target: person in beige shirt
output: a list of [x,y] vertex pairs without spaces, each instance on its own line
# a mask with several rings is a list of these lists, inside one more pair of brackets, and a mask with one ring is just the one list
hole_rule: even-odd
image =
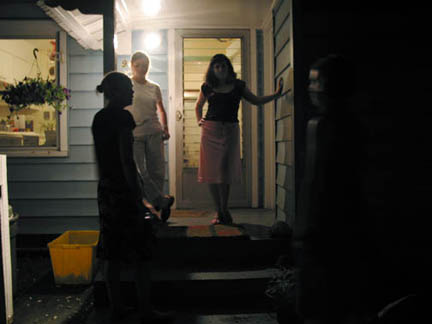
[[138,51],[133,54],[131,59],[132,79],[134,93],[132,106],[125,108],[130,111],[134,119],[136,126],[133,132],[134,138],[134,157],[142,178],[145,196],[144,199],[154,206],[157,211],[161,211],[160,216],[162,221],[166,222],[170,215],[170,209],[174,201],[174,197],[169,195],[164,195],[163,191],[165,176],[165,158],[163,141],[170,138],[167,121],[167,116],[163,104],[161,91],[159,85],[147,78],[150,65],[150,59],[145,53]]

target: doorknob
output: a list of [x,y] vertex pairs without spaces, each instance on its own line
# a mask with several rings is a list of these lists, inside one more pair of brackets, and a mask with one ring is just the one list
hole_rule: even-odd
[[176,120],[179,121],[181,120],[183,116],[181,111],[179,110],[177,110],[176,113]]

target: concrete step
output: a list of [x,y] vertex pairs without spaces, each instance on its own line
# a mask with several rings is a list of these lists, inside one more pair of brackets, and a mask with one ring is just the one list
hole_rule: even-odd
[[[196,314],[196,310],[187,310],[187,311],[176,313],[175,320],[175,324],[225,324],[229,323],[232,324],[236,323],[259,324],[277,324],[276,313],[266,313],[252,312],[228,314]],[[97,324],[105,322],[108,322],[109,309],[106,308],[102,309],[97,309],[93,312],[90,315],[84,324]],[[134,313],[122,321],[122,324],[137,324],[139,321],[139,317],[137,313]]]
[[206,265],[210,267],[218,267],[220,264],[236,266],[268,266],[274,265],[280,255],[286,254],[290,255],[290,245],[288,240],[274,239],[248,240],[242,240],[226,238],[222,239],[216,238],[210,239],[160,239],[155,249],[154,258],[155,262],[162,265],[175,267],[180,264],[197,265]]
[[[260,305],[265,312],[271,308],[270,300],[264,293],[268,281],[272,278],[275,268],[261,267],[249,268],[245,267],[236,269],[226,267],[217,269],[198,269],[188,266],[174,268],[156,267],[152,272],[152,300],[169,306],[186,308],[192,305],[196,307],[204,307],[209,305],[216,304],[220,307],[246,308],[251,305]],[[136,301],[136,296],[133,273],[129,268],[122,272],[122,291],[126,304],[135,305]],[[94,285],[94,301],[96,306],[100,307],[108,304],[105,283],[103,279],[102,272],[98,272]]]

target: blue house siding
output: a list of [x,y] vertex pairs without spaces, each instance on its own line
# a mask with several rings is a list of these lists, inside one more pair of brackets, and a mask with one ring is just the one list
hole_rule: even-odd
[[69,112],[68,124],[69,152],[69,157],[47,158],[8,158],[8,181],[10,202],[20,215],[19,226],[19,233],[24,234],[60,233],[66,230],[75,229],[98,229],[97,188],[98,175],[91,132],[91,123],[96,112],[103,107],[103,96],[96,93],[95,89],[102,79],[103,73],[103,55],[101,51],[84,50],[73,38],[68,37],[68,86],[71,90],[71,102],[72,108]]
[[[97,188],[98,175],[91,130],[91,123],[96,112],[103,107],[103,96],[96,93],[95,89],[103,77],[103,51],[84,50],[74,39],[68,37],[68,86],[71,90],[71,98],[70,103],[73,108],[69,111],[68,126],[69,150],[69,157],[43,158],[8,158],[8,173],[9,199],[14,208],[20,215],[19,226],[19,234],[54,234],[75,229],[98,229]],[[160,84],[166,111],[169,113],[168,78],[167,31],[160,31],[163,38],[161,47],[149,53],[152,64],[148,78]],[[143,49],[143,31],[135,31],[132,36],[132,46],[133,50]],[[120,66],[123,60],[130,60],[130,56],[118,56],[118,71],[128,70]],[[168,160],[167,165],[165,191],[168,192]],[[166,143],[166,157],[168,157],[168,144]]]
[[294,220],[295,202],[294,173],[294,129],[293,86],[292,82],[289,82],[289,74],[292,69],[292,42],[291,35],[292,27],[291,0],[280,0],[273,12],[274,65],[275,77],[275,89],[279,78],[284,78],[284,95],[276,102],[275,126],[276,132],[275,136],[276,154],[276,191],[277,219],[285,221],[292,225]]

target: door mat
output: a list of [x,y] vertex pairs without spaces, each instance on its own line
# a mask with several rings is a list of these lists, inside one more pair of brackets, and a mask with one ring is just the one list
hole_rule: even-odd
[[206,210],[185,209],[184,209],[174,209],[176,210],[171,210],[171,217],[199,217],[208,216],[210,212]]
[[182,226],[162,227],[158,229],[156,236],[163,239],[167,238],[170,239],[176,238],[205,239],[219,238],[242,239],[249,239],[249,236],[243,227],[238,225],[196,225],[192,226]]

